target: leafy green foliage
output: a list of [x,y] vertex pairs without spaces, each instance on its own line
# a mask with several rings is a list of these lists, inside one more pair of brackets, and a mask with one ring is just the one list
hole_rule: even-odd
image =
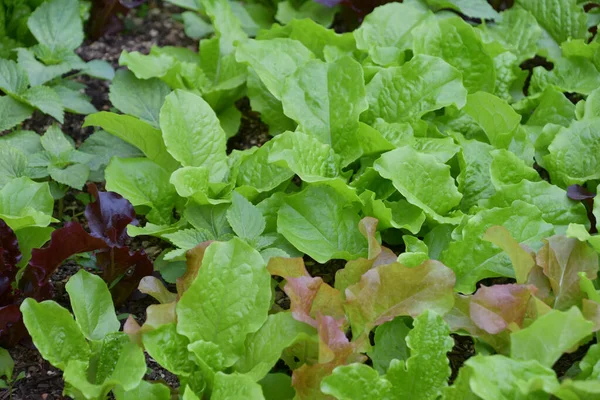
[[[96,110],[86,96],[80,92],[84,86],[69,79],[68,73],[74,71],[103,79],[112,79],[114,72],[109,64],[100,60],[94,60],[86,63],[73,51],[83,43],[84,36],[78,0],[50,0],[41,2],[29,1],[18,2],[14,1],[2,2],[0,14],[0,85],[0,91],[4,94],[0,98],[0,115],[5,116],[0,123],[0,131],[11,129],[29,117],[35,109],[51,116],[59,122],[63,124],[65,111],[81,114],[88,114]],[[17,62],[12,60],[15,49]]]
[[[44,356],[64,370],[68,396],[97,398],[114,389],[116,398],[142,397],[168,398],[171,395],[159,384],[142,381],[141,345],[154,360],[179,378],[179,394],[185,399],[263,398],[327,399],[558,399],[597,398],[599,358],[596,344],[565,374],[556,361],[580,348],[582,354],[600,326],[600,292],[598,291],[598,203],[592,204],[598,191],[599,40],[587,28],[598,24],[596,13],[579,1],[518,1],[510,10],[498,11],[482,0],[418,0],[383,5],[367,16],[358,30],[340,35],[309,19],[292,19],[319,9],[310,2],[249,3],[244,5],[223,0],[179,1],[175,3],[190,10],[183,18],[196,36],[215,32],[200,42],[199,53],[176,47],[154,47],[147,55],[124,51],[119,62],[130,70],[118,72],[109,97],[119,112],[100,112],[86,118],[86,125],[103,128],[92,141],[76,150],[54,127],[36,142],[29,133],[11,133],[0,151],[0,216],[16,231],[48,226],[49,193],[30,179],[32,171],[60,182],[68,169],[80,164],[100,176],[104,167],[107,188],[125,197],[145,219],[145,225],[126,227],[131,236],[152,235],[168,242],[155,267],[177,291],[170,291],[158,277],[123,276],[119,283],[130,289],[139,282],[139,290],[159,302],[149,306],[141,327],[133,317],[118,331],[109,294],[97,278],[76,275],[67,286],[72,297],[82,297],[73,306],[76,321],[50,304],[25,300],[26,323]],[[134,220],[117,217],[117,228],[98,222],[90,224],[90,235],[71,226],[65,228],[87,240],[85,249],[102,249],[105,266],[135,267],[137,272],[142,259],[125,257],[126,226]],[[237,133],[241,117],[234,103],[246,94],[273,136],[264,145],[228,152],[228,139]],[[5,63],[0,87],[11,93],[27,93],[34,78],[19,69],[20,64]],[[451,363],[447,353],[458,350],[451,335],[472,339],[474,354],[461,367]],[[49,58],[72,46],[78,35],[58,44],[61,32],[50,31],[45,44]],[[49,338],[40,333],[44,307],[57,312],[51,328],[60,333]],[[25,113],[14,94],[6,103],[12,111],[5,120],[18,120]],[[32,165],[29,154],[43,153],[51,161]],[[128,144],[113,157],[108,150],[117,139]],[[54,342],[68,334],[76,350]],[[94,159],[81,155],[105,147]],[[109,264],[107,254],[124,256]],[[285,25],[269,26],[273,16]]]
[[[71,278],[67,288],[75,315],[76,321],[67,310],[52,301],[38,303],[30,298],[26,299],[21,307],[25,323],[36,346],[44,357],[54,366],[64,371],[64,378],[66,383],[65,394],[78,398],[93,399],[102,399],[114,388],[119,387],[127,391],[137,387],[146,370],[143,350],[131,342],[126,334],[118,332],[119,326],[108,289],[102,279],[81,270]],[[93,287],[93,290],[86,290],[81,286]]]

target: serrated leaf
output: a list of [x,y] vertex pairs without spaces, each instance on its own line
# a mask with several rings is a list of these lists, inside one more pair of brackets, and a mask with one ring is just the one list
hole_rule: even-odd
[[264,231],[266,223],[264,218],[260,210],[239,193],[234,191],[232,195],[232,204],[227,213],[227,219],[234,232],[242,239],[249,243],[251,243],[257,239]]
[[119,70],[111,84],[110,89],[109,97],[114,106],[124,113],[131,115],[151,124],[156,128],[160,128],[159,121],[159,113],[166,97],[172,90],[163,82],[158,79],[154,79],[142,80],[135,77],[131,72],[123,70]]

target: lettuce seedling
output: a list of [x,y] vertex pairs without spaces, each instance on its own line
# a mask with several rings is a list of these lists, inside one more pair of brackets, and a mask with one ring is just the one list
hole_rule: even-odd
[[88,180],[101,181],[104,175],[104,168],[112,156],[128,157],[140,155],[139,151],[117,138],[104,132],[98,132],[92,135],[76,150],[73,140],[62,132],[57,125],[52,125],[43,136],[30,131],[16,131],[0,138],[0,187],[13,178],[25,176],[35,180],[42,180],[51,179],[51,190],[55,199],[62,198],[69,187],[80,191]]
[[75,319],[69,312],[54,301],[45,301],[40,303],[31,298],[26,299],[20,307],[26,327],[41,355],[54,366],[64,371],[65,388],[63,394],[80,399],[105,399],[109,392],[117,386],[126,391],[137,388],[146,371],[146,363],[143,351],[140,347],[130,341],[125,333],[119,332],[120,324],[116,316],[111,294],[102,278],[81,270],[71,277],[66,285]]
[[[110,64],[101,60],[85,62],[73,51],[83,43],[84,36],[78,0],[50,0],[39,6],[27,20],[27,26],[38,44],[28,48],[21,47],[17,49],[17,62],[0,58],[0,90],[5,95],[0,97],[0,131],[10,129],[30,117],[35,109],[51,116],[63,124],[65,110],[81,114],[88,114],[94,112],[95,108],[81,92],[84,86],[69,79],[79,74],[83,74],[102,79],[112,79],[114,72]],[[73,70],[79,72],[64,77]]]

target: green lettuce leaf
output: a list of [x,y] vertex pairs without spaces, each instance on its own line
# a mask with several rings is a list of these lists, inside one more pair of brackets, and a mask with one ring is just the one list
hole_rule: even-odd
[[44,358],[54,366],[62,370],[75,361],[85,362],[91,355],[91,350],[83,334],[70,313],[65,309],[53,301],[45,301],[38,304],[33,298],[27,298],[20,307],[25,325],[34,343]]
[[520,360],[534,360],[546,367],[550,367],[559,359],[562,354],[575,346],[581,341],[592,334],[594,324],[584,318],[580,310],[575,306],[566,311],[552,310],[536,320],[526,328],[511,334],[511,357]]
[[441,223],[452,221],[452,218],[445,218],[460,202],[463,195],[457,189],[455,182],[450,173],[450,167],[438,161],[434,156],[417,151],[411,147],[405,146],[384,154],[374,163],[374,168],[379,172],[381,176],[392,181],[396,189],[412,204],[422,209],[429,218]]
[[401,67],[395,67],[384,69],[377,73],[366,87],[369,109],[361,116],[365,123],[373,122],[377,117],[392,123],[417,119],[427,113],[447,106],[454,105],[461,109],[465,104],[467,92],[462,83],[462,74],[456,69],[438,57],[434,57],[423,55],[417,55]]
[[119,70],[111,84],[109,97],[112,104],[122,112],[131,115],[151,124],[156,128],[160,128],[159,121],[159,114],[166,97],[171,91],[169,87],[164,83],[157,79],[142,80],[137,78],[129,71]]
[[[254,250],[239,239],[235,238],[225,243],[214,243],[208,247],[197,276],[189,290],[184,293],[177,305],[178,326],[177,331],[189,338],[192,344],[201,342],[206,343],[195,352],[198,358],[213,357],[205,352],[212,344],[220,354],[222,365],[217,367],[232,366],[243,353],[246,335],[257,331],[266,320],[271,301],[270,276],[265,267],[262,257]],[[200,306],[203,312],[197,311]]]
[[120,327],[120,323],[116,317],[114,305],[109,291],[105,283],[100,277],[91,274],[83,270],[81,270],[70,278],[65,287],[70,299],[72,309],[79,327],[88,340],[101,340],[107,335],[118,331]]
[[359,28],[354,32],[357,48],[366,52],[376,64],[387,66],[403,62],[403,51],[412,48],[412,33],[415,27],[432,17],[431,13],[408,4],[398,4],[392,3],[378,7],[374,11],[367,15]]
[[365,255],[367,250],[367,242],[357,229],[360,220],[359,209],[352,201],[332,187],[324,185],[320,186],[310,185],[300,193],[288,196],[278,212],[277,229],[290,243],[299,250],[309,255],[317,261],[323,263],[333,258],[352,259]]

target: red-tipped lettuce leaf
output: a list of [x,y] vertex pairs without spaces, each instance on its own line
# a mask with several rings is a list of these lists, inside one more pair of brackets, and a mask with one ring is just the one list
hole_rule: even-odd
[[353,329],[353,337],[357,338],[364,334],[368,334],[372,328],[385,322],[390,321],[397,316],[404,315],[415,317],[425,310],[430,309],[442,315],[449,311],[452,307],[454,302],[454,292],[455,276],[452,270],[436,260],[428,260],[416,267],[410,268],[398,263],[379,266],[368,271],[361,278],[360,282],[347,288],[345,309]]
[[594,280],[597,276],[598,266],[598,254],[585,242],[580,242],[579,240],[556,235],[544,240],[544,245],[537,255],[537,264],[543,268],[544,274],[548,277],[554,296],[554,301],[553,308],[560,310],[566,310],[575,305],[581,305],[581,301],[583,297],[579,284],[580,280],[579,272],[586,273],[588,279]]
[[532,295],[536,293],[536,288],[532,285],[507,284],[503,285],[495,285],[488,287],[483,286],[472,296],[470,306],[470,316],[474,323],[480,328],[491,334],[497,334],[509,328],[512,323],[521,328],[526,314],[529,301]]

